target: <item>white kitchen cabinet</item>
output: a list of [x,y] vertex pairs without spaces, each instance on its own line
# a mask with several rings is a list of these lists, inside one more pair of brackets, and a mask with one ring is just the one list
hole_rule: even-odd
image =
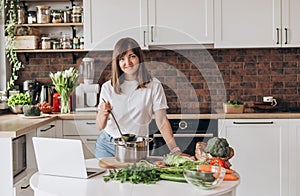
[[120,38],[127,37],[131,37],[135,39],[139,43],[141,47],[147,47],[147,0],[131,0],[130,2],[126,1],[118,0],[84,0],[84,21],[85,25],[84,29],[85,45],[85,50],[112,50],[115,44]]
[[14,196],[33,196],[34,192],[33,191],[29,185],[29,180],[32,175],[37,171],[37,166],[33,147],[32,138],[32,137],[36,137],[37,135],[36,129],[33,129],[33,130],[27,133],[26,136],[26,156],[27,166],[25,170],[26,171],[24,171],[13,178],[13,182]]
[[149,45],[162,45],[185,44],[212,44],[214,40],[213,35],[213,1],[209,0],[191,0],[187,1],[177,0],[149,0]]
[[289,169],[290,167],[289,174],[289,184],[290,196],[296,196],[300,195],[300,185],[299,187],[300,181],[300,170],[299,166],[300,156],[300,120],[298,119],[291,119],[290,121],[289,148],[290,155],[289,160]]
[[258,0],[249,1],[245,0],[215,0],[215,48],[241,48],[248,47],[246,48],[267,47],[300,47],[300,28],[297,22],[300,16],[300,2],[297,0],[266,0],[262,1]]
[[31,174],[30,176],[27,176],[23,178],[19,182],[14,185],[15,191],[15,196],[34,196],[34,193],[30,186],[29,182]]
[[248,196],[264,196],[268,195],[277,196],[284,196],[289,195],[289,123],[288,119],[220,119],[218,124],[220,137],[225,137],[233,148],[235,152],[234,156],[230,161],[232,165],[232,169],[236,170],[240,174],[241,182],[237,189],[237,195]]
[[90,158],[94,158],[94,146],[96,142],[96,140],[99,134],[99,132],[96,128],[95,123],[96,125],[96,120],[64,120],[62,121],[63,133],[63,138],[72,139],[78,139],[82,141],[83,145],[83,147],[84,155],[86,159]]

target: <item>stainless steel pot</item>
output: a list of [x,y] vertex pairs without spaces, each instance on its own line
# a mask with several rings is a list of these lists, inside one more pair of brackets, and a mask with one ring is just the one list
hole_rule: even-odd
[[117,138],[114,140],[115,148],[115,157],[117,161],[122,162],[126,162],[133,163],[147,158],[149,153],[149,144],[152,140],[152,138],[138,136],[135,141],[125,142],[121,138]]

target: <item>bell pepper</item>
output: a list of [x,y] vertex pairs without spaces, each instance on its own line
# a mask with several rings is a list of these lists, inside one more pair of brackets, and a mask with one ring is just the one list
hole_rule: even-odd
[[210,163],[210,165],[220,166],[225,168],[228,169],[228,167],[224,160],[223,160],[220,158],[213,158]]

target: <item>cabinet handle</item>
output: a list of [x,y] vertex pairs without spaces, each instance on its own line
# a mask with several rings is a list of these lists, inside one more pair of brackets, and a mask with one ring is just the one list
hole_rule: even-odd
[[279,44],[279,28],[276,28],[277,40],[276,44]]
[[143,35],[144,43],[144,47],[146,47],[146,32],[145,30]]
[[95,125],[97,123],[93,122],[86,122],[87,125]]
[[151,42],[154,42],[153,38],[153,34],[154,26],[151,26]]
[[233,124],[273,124],[274,122],[273,121],[267,122],[235,122],[234,120]]
[[287,44],[288,36],[288,30],[289,29],[285,28],[285,44]]
[[21,186],[21,189],[27,189],[30,185],[29,184],[25,186]]
[[42,129],[39,131],[44,132],[45,132],[49,130],[54,127],[56,126],[54,125],[49,125],[51,126],[45,129]]
[[93,139],[87,138],[86,141],[96,141],[96,139]]

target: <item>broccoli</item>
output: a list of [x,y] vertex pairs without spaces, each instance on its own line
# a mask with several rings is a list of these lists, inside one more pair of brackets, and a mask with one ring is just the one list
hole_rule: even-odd
[[205,152],[210,153],[212,156],[217,157],[226,157],[230,155],[230,148],[228,143],[226,139],[224,138],[215,137],[210,139],[209,139],[207,143],[207,147],[205,148]]
[[41,109],[40,111],[39,107],[32,105],[24,105],[23,108],[24,116],[40,116],[41,112]]

